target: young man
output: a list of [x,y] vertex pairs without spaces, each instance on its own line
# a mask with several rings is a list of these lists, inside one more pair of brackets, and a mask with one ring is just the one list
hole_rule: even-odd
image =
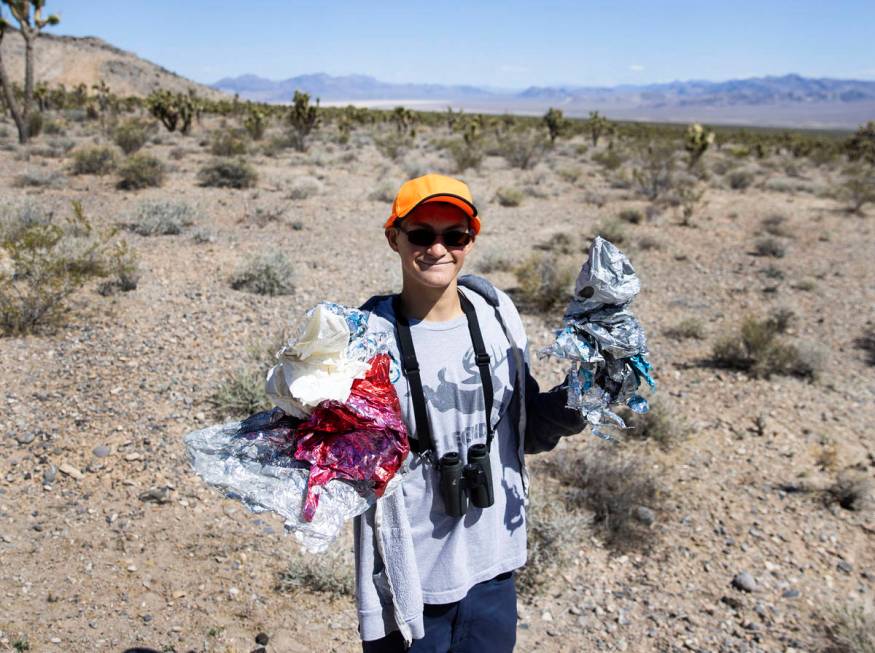
[[372,297],[362,308],[369,312],[369,329],[396,334],[392,355],[402,371],[393,381],[409,431],[413,453],[400,491],[382,499],[355,522],[356,596],[363,650],[367,653],[404,651],[502,653],[514,649],[517,615],[513,571],[526,563],[525,499],[529,488],[523,455],[553,449],[560,437],[580,432],[586,423],[577,410],[567,409],[565,383],[543,394],[530,373],[527,341],[518,312],[509,297],[480,277],[458,276],[482,226],[469,189],[462,181],[432,174],[403,183],[384,228],[389,247],[400,257],[403,283],[400,295]]

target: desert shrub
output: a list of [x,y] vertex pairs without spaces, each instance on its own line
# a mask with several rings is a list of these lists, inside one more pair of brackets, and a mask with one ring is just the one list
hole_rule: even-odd
[[244,160],[216,159],[206,164],[198,173],[198,180],[201,186],[212,187],[223,187],[240,189],[253,187],[257,183],[258,175],[254,168]]
[[654,201],[671,188],[675,165],[676,149],[671,143],[651,143],[645,148],[639,150],[636,157],[636,162],[631,172],[638,191],[647,199]]
[[847,167],[844,171],[844,176],[837,192],[838,199],[845,202],[849,213],[861,213],[866,204],[875,203],[875,168],[861,164]]
[[761,230],[775,237],[786,237],[791,236],[786,227],[786,218],[783,214],[774,213],[767,216],[760,221]]
[[285,255],[280,252],[275,252],[265,256],[255,256],[244,263],[231,275],[230,284],[233,289],[264,295],[285,295],[290,294],[294,291],[292,267]]
[[591,158],[593,162],[599,165],[606,171],[615,171],[619,169],[627,159],[617,148],[609,148],[594,153]]
[[633,224],[638,224],[642,223],[644,219],[644,214],[640,209],[628,208],[620,211],[618,218],[623,221]]
[[577,249],[571,236],[564,232],[559,231],[553,234],[548,241],[539,243],[535,245],[536,249],[567,255],[576,253]]
[[623,409],[620,414],[628,428],[623,433],[625,437],[651,441],[666,449],[674,445],[685,437],[688,432],[688,427],[679,413],[663,398],[650,399],[650,410],[645,413],[637,413],[627,409]]
[[191,234],[191,239],[198,244],[216,243],[216,235],[212,230],[202,227],[200,228],[196,228]]
[[869,365],[875,366],[875,327],[869,325],[864,331],[854,342],[855,346],[863,351],[866,355],[866,360]]
[[369,193],[368,198],[373,201],[377,201],[389,203],[393,203],[397,190],[395,185],[387,181],[380,181],[371,193]]
[[503,187],[496,191],[495,199],[502,207],[517,207],[523,202],[524,196],[523,192],[517,188]]
[[780,336],[785,330],[777,320],[768,318],[761,320],[748,316],[741,324],[738,332],[724,336],[715,343],[712,349],[712,362],[719,367],[744,371],[758,378],[769,378],[772,374],[791,375],[812,379],[817,377],[819,363],[814,356],[796,346],[783,342]]
[[182,160],[187,153],[187,149],[178,146],[171,149],[168,154],[170,158],[176,161]]
[[14,184],[17,187],[57,188],[63,187],[66,183],[66,177],[62,174],[56,171],[52,171],[30,170],[15,177]]
[[396,131],[390,131],[380,136],[374,137],[374,144],[378,151],[385,157],[393,161],[399,161],[414,145],[414,137],[408,133]]
[[823,649],[823,653],[875,653],[875,614],[870,606],[848,604],[841,607],[834,607],[827,610],[822,614],[823,626],[829,643],[827,647]]
[[222,381],[213,391],[208,400],[212,406],[214,415],[218,418],[242,418],[262,410],[266,410],[272,407],[264,388],[264,381],[266,370],[249,368],[245,369],[241,368],[227,373]]
[[696,339],[700,340],[705,338],[704,324],[698,318],[687,318],[682,320],[673,326],[666,329],[663,332],[666,336],[675,340]]
[[611,219],[603,221],[596,229],[596,234],[600,236],[614,244],[618,244],[623,243],[626,239],[626,232],[622,223],[616,219]]
[[654,237],[645,235],[640,238],[637,242],[638,246],[641,250],[647,251],[652,250],[658,250],[663,248],[663,243],[658,239]]
[[312,177],[307,176],[303,176],[294,179],[291,184],[288,197],[293,200],[302,200],[320,194],[323,189],[322,183],[318,180]]
[[38,137],[42,131],[44,124],[44,118],[41,112],[35,111],[29,114],[27,118],[27,129],[30,137]]
[[95,146],[91,147],[86,147],[73,153],[72,173],[75,175],[82,175],[86,174],[97,175],[105,175],[111,173],[115,168],[117,164],[117,156],[115,150],[106,146]]
[[839,474],[835,481],[827,488],[826,499],[828,503],[835,503],[847,510],[860,511],[869,505],[872,495],[873,485],[871,480],[862,474],[845,471]]
[[860,161],[865,162],[872,166],[875,166],[875,121],[869,121],[864,125],[860,126],[853,136],[850,137],[844,144],[844,149],[851,161]]
[[458,138],[450,141],[446,143],[446,149],[454,163],[454,168],[457,173],[461,173],[469,169],[479,169],[484,158],[484,151],[481,143],[479,139],[469,142],[462,138]]
[[113,142],[127,155],[133,154],[142,148],[145,144],[147,140],[147,132],[143,123],[137,120],[131,120],[122,123],[115,127],[112,133]]
[[356,582],[352,573],[353,565],[348,553],[341,554],[335,553],[324,553],[317,555],[305,555],[290,562],[286,570],[278,574],[275,590],[283,593],[312,592],[337,597],[352,596]]
[[231,130],[222,130],[213,134],[210,146],[210,151],[212,155],[222,157],[230,157],[244,155],[247,149],[245,140],[239,132]]
[[501,271],[509,271],[514,269],[514,261],[509,257],[498,254],[489,254],[480,259],[477,266],[479,271],[487,274],[492,272]]
[[671,198],[671,202],[675,204],[681,208],[681,224],[689,227],[692,223],[692,219],[702,201],[705,191],[704,186],[700,184],[696,178],[687,174],[679,176],[675,182]]
[[3,126],[1,127],[0,128],[0,138],[4,139],[9,138],[9,137],[11,133],[10,131],[7,127]]
[[786,250],[784,246],[780,241],[773,237],[764,237],[756,240],[754,244],[754,254],[758,256],[767,256],[776,258],[780,258],[784,257]]
[[100,284],[97,291],[102,295],[107,296],[120,292],[129,292],[137,288],[141,274],[138,258],[135,252],[129,248],[126,242],[122,241],[115,246],[109,257],[107,268],[109,278]]
[[511,131],[502,136],[498,142],[498,152],[512,168],[529,169],[535,166],[543,156],[549,146],[549,142],[540,131],[524,128]]
[[121,165],[118,170],[119,180],[116,186],[123,190],[137,190],[145,188],[162,186],[165,175],[165,167],[161,160],[148,154],[140,153],[129,156]]
[[594,513],[593,523],[602,534],[608,546],[618,549],[633,549],[646,545],[651,539],[650,521],[642,513],[653,515],[659,508],[659,490],[655,478],[635,459],[621,455],[616,450],[602,445],[590,448],[583,454],[563,456],[556,464],[556,477],[566,485],[566,503],[573,508],[586,508]]
[[0,207],[0,328],[4,335],[18,335],[37,332],[41,327],[59,323],[67,313],[65,301],[70,295],[92,278],[107,276],[113,230],[98,232],[85,215],[80,204],[74,201],[72,214],[62,223],[55,219],[54,215],[33,204]]
[[319,127],[321,123],[321,119],[318,109],[319,99],[314,106],[309,104],[310,95],[295,89],[292,104],[286,116],[286,122],[289,128],[288,133],[288,141],[293,148],[302,152],[307,148],[307,140],[311,132]]
[[42,130],[43,134],[55,136],[64,135],[66,132],[64,125],[60,122],[56,120],[45,120]]
[[554,501],[542,496],[537,484],[532,484],[529,496],[529,503],[526,509],[527,546],[528,550],[526,565],[516,573],[515,583],[521,596],[529,598],[535,596],[547,586],[552,576],[558,571],[567,567],[572,560],[576,544],[583,538],[586,521],[582,515],[570,510],[560,501]]
[[170,235],[180,234],[187,227],[194,223],[197,213],[191,206],[183,202],[168,200],[148,200],[139,204],[128,222],[124,224],[125,228],[143,236]]
[[556,172],[558,176],[563,180],[571,184],[576,184],[582,175],[581,167],[573,166],[559,168]]
[[746,170],[732,170],[726,177],[729,187],[734,190],[744,190],[751,186],[753,182],[753,177],[752,173]]
[[525,308],[532,308],[543,311],[548,311],[558,305],[563,304],[570,298],[571,284],[575,276],[575,270],[567,264],[557,260],[552,257],[536,253],[532,255],[515,269],[515,274],[519,285],[518,289],[520,304]]

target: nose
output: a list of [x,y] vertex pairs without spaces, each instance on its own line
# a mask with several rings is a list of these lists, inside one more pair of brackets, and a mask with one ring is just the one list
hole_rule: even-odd
[[437,260],[441,259],[448,251],[443,243],[442,238],[438,238],[426,251],[430,256]]

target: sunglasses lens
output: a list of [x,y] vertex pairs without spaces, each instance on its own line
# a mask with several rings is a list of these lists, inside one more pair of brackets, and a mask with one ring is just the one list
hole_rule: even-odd
[[436,241],[436,234],[432,231],[425,229],[415,229],[406,232],[409,241],[412,245],[429,247]]
[[451,230],[443,233],[443,241],[447,247],[462,247],[467,245],[470,241],[470,235],[467,231]]
[[[414,229],[405,232],[410,243],[416,246],[425,247],[429,247],[434,244],[439,235],[428,229]],[[460,230],[449,230],[440,235],[446,247],[464,247],[470,242],[471,236],[469,232]]]

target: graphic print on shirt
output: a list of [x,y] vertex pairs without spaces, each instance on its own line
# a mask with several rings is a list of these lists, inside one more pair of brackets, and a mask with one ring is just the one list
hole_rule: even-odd
[[[469,375],[456,383],[446,379],[448,367],[444,367],[437,371],[438,383],[436,389],[423,383],[423,390],[427,404],[439,412],[448,412],[452,410],[456,410],[463,414],[474,415],[485,410],[485,406],[480,371],[476,364],[473,348],[466,351],[462,361],[463,369]],[[493,388],[504,388],[504,395],[494,400],[494,407],[500,407],[509,397],[510,392],[501,380],[498,370],[507,364],[507,352],[496,362],[494,353],[490,362],[490,374],[492,378]]]

